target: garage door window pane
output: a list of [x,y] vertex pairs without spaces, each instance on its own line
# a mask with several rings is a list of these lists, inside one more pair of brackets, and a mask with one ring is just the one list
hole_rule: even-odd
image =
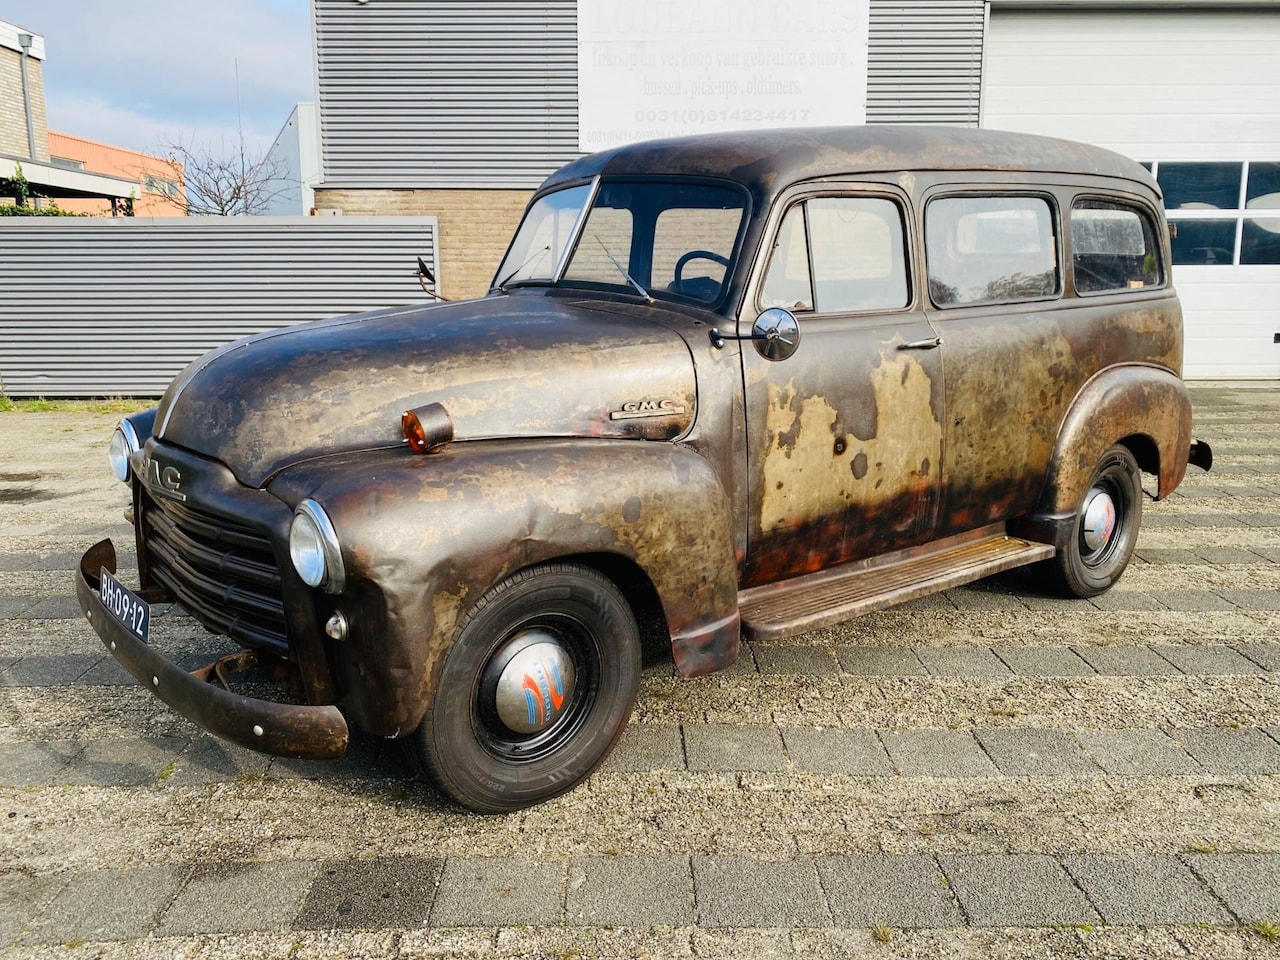
[[1252,162],[1249,169],[1246,197],[1246,207],[1252,209],[1280,209],[1280,163],[1268,162]]
[[1274,218],[1245,218],[1243,228],[1240,263],[1245,264],[1280,264],[1280,217]]
[[1086,200],[1076,202],[1071,215],[1072,254],[1075,285],[1078,292],[1087,293],[1142,288],[1159,285],[1161,281],[1159,256],[1154,227],[1148,214],[1135,208],[1105,201]]
[[895,203],[884,198],[815,198],[807,202],[807,209],[817,312],[854,312],[904,307],[908,301],[901,213]]
[[1177,222],[1177,234],[1172,241],[1172,258],[1174,264],[1205,264],[1232,265],[1237,221],[1232,220],[1181,220]]
[[1208,163],[1160,162],[1156,179],[1163,190],[1166,209],[1237,209],[1239,205],[1242,163]]
[[926,240],[930,295],[934,303],[941,307],[984,303],[1013,302],[1051,297],[1059,291],[1056,246],[1049,202],[1038,197],[956,197],[931,201],[926,212]]

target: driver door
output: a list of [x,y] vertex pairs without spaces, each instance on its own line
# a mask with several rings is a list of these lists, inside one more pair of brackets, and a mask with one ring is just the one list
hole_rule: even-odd
[[740,321],[746,328],[762,309],[784,307],[796,315],[802,332],[798,350],[786,360],[770,361],[744,341],[742,353],[746,403],[749,486],[748,549],[743,586],[775,581],[925,542],[936,530],[941,489],[943,394],[942,364],[936,334],[919,306],[920,296],[913,283],[912,229],[906,196],[887,186],[869,185],[797,197],[786,209],[776,229],[754,301]]

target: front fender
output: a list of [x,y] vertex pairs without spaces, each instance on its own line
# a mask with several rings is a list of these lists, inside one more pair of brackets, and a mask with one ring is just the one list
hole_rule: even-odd
[[[1079,391],[1062,424],[1038,512],[1039,516],[1061,518],[1075,513],[1103,453],[1118,441],[1133,437],[1147,437],[1158,453],[1158,500],[1170,495],[1185,476],[1191,441],[1191,405],[1184,383],[1169,370],[1149,365],[1127,365],[1108,368],[1091,378]],[[1142,451],[1135,451],[1145,470],[1157,465],[1143,462]]]
[[685,674],[704,673],[733,662],[738,644],[737,576],[729,499],[710,465],[688,447],[656,442],[580,439],[545,441],[514,440],[455,443],[439,454],[414,456],[404,451],[381,451],[300,465],[281,474],[271,489],[290,503],[309,495],[327,510],[341,543],[349,588],[338,601],[350,623],[348,639],[336,651],[346,695],[342,701],[369,731],[392,736],[415,729],[436,690],[439,673],[463,617],[490,588],[518,569],[574,554],[614,554],[636,563],[652,582],[670,630],[677,664]]

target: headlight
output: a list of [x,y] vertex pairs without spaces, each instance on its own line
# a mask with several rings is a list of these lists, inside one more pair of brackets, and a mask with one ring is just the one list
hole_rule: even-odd
[[290,530],[289,543],[291,560],[301,579],[311,587],[321,587],[328,593],[340,593],[344,587],[345,577],[340,548],[334,528],[324,511],[314,500],[306,499],[297,506]]
[[112,471],[116,478],[122,482],[128,482],[130,470],[130,456],[140,448],[135,430],[128,420],[122,420],[113,434],[109,450],[109,459]]

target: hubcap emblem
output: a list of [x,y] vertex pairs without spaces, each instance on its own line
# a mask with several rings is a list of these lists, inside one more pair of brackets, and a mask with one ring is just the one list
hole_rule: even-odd
[[496,707],[499,718],[506,727],[518,734],[536,734],[550,727],[561,715],[572,698],[576,676],[572,660],[563,646],[548,635],[545,639],[526,645],[503,667],[496,689]]
[[1085,545],[1091,551],[1096,551],[1102,548],[1109,542],[1116,527],[1116,509],[1111,497],[1105,491],[1094,489],[1085,507],[1082,528],[1082,534]]

